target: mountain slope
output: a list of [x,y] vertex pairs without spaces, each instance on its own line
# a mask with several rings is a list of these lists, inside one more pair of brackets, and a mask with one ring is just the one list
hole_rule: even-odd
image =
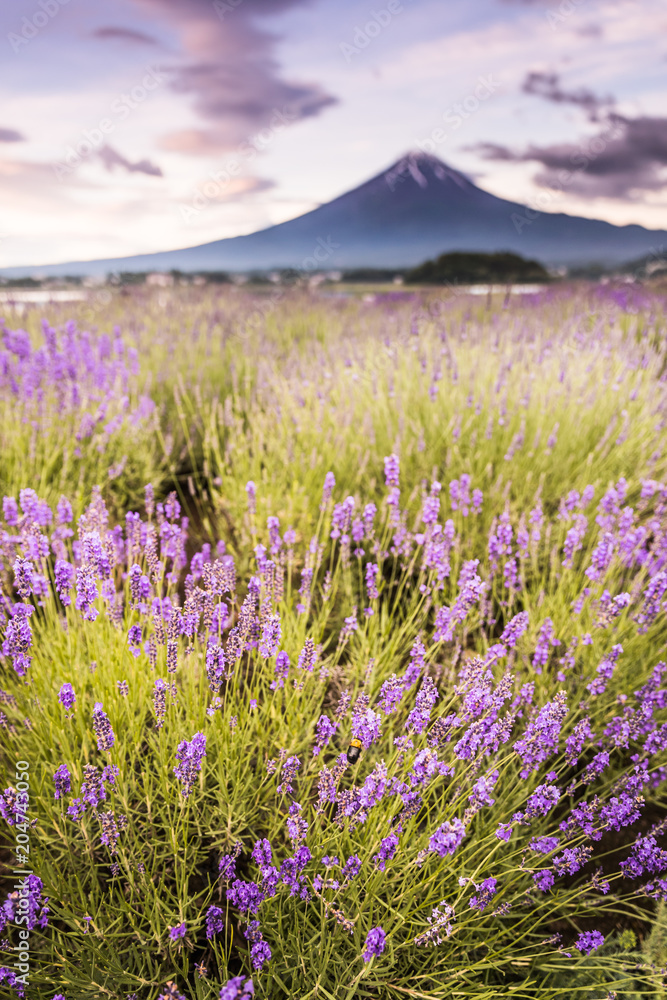
[[593,263],[611,265],[656,252],[667,243],[667,232],[647,230],[637,225],[618,227],[605,222],[561,214],[541,213],[484,192],[460,173],[429,154],[409,153],[387,170],[349,192],[296,219],[251,234],[183,249],[115,259],[4,269],[0,274],[11,278],[38,272],[46,276],[62,276],[67,274],[102,275],[110,271],[197,270],[227,270],[233,272],[289,267],[312,271],[316,269],[367,267],[408,268],[452,250],[495,252],[506,249],[553,266]]

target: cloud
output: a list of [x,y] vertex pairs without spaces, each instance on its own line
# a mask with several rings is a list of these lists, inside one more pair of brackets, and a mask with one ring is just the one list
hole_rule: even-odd
[[0,127],[0,142],[4,142],[8,143],[25,141],[25,136],[17,130],[9,128],[4,128]]
[[104,164],[108,171],[112,171],[114,167],[119,166],[123,168],[130,173],[143,173],[150,176],[163,176],[162,171],[158,166],[145,159],[133,163],[124,157],[109,145],[104,145],[97,154]]
[[217,0],[217,6],[209,0],[133,0],[137,5],[154,16],[174,22],[180,35],[183,57],[182,63],[163,68],[171,74],[170,86],[173,91],[191,98],[193,108],[202,121],[202,127],[168,134],[162,137],[160,148],[200,155],[218,154],[237,150],[255,133],[267,127],[277,113],[282,113],[289,122],[296,122],[317,115],[338,101],[316,82],[290,80],[285,77],[273,53],[279,38],[259,25],[261,18],[308,4],[309,0]]
[[555,73],[529,72],[523,82],[521,90],[525,93],[535,95],[554,103],[564,103],[578,106],[586,111],[591,121],[598,121],[600,112],[604,108],[612,107],[615,102],[613,97],[599,97],[589,90],[582,87],[575,91],[567,91],[561,88],[559,75]]
[[601,25],[593,22],[591,22],[580,27],[575,27],[575,32],[582,37],[597,38],[602,38],[604,34],[604,30]]
[[113,40],[126,41],[147,44],[156,44],[156,40],[143,32],[125,28],[108,26],[110,27],[102,27],[92,32],[92,37],[104,40]]
[[[564,143],[545,146],[529,146],[525,151],[515,151],[503,145],[484,143],[471,147],[486,160],[511,162],[538,162],[543,168],[534,178],[535,182],[548,187],[566,187],[569,193],[581,197],[604,197],[629,201],[636,201],[643,192],[659,191],[667,187],[667,118],[647,116],[631,119],[614,112],[608,115],[606,124],[598,134],[579,143]],[[567,181],[562,180],[564,171],[570,174]]]

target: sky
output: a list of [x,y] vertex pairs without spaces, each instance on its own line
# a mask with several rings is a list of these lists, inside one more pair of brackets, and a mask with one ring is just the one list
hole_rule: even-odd
[[305,213],[373,177],[414,148],[431,152],[493,194],[545,210],[667,230],[667,0],[422,0],[187,0],[13,0],[0,6],[0,267],[37,265],[174,249],[259,230]]

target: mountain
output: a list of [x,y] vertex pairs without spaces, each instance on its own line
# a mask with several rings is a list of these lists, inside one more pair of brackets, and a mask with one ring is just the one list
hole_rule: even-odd
[[667,232],[650,230],[637,225],[620,226],[559,213],[542,213],[483,191],[462,174],[432,155],[413,151],[382,173],[349,192],[297,218],[258,232],[183,249],[113,259],[3,269],[0,275],[13,278],[35,273],[49,278],[70,275],[103,275],[112,271],[221,271],[240,272],[290,267],[308,271],[360,267],[410,268],[448,251],[512,251],[551,266],[575,266],[596,262],[610,267],[631,259],[665,251]]

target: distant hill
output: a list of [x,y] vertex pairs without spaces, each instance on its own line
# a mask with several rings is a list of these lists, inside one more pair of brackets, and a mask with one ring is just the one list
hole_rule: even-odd
[[407,272],[405,279],[405,284],[453,284],[538,282],[551,280],[549,274],[541,264],[533,260],[527,260],[518,255],[508,252],[491,254],[454,252],[444,254]]
[[667,246],[667,232],[647,230],[637,225],[621,226],[563,214],[541,213],[483,191],[462,174],[433,156],[419,152],[408,154],[385,171],[351,191],[295,219],[254,233],[188,248],[128,257],[38,266],[5,268],[0,274],[9,278],[35,274],[59,278],[67,274],[98,275],[123,271],[227,271],[233,273],[294,267],[303,274],[317,270],[377,268],[401,269],[414,267],[445,252],[512,252],[542,261],[545,266],[576,266],[596,263],[604,267],[656,253],[656,248]]

